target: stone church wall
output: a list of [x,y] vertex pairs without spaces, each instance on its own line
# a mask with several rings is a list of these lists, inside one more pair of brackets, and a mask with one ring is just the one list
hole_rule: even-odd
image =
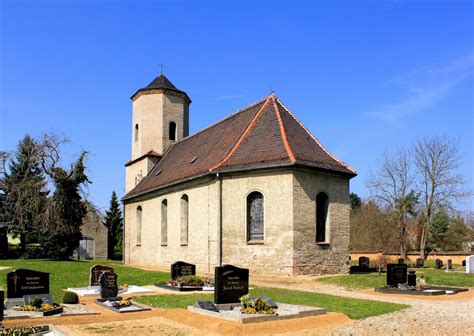
[[[216,202],[216,185],[214,180],[202,179],[198,182],[182,184],[180,189],[168,189],[165,194],[144,200],[126,204],[125,208],[126,224],[125,240],[126,262],[131,264],[156,267],[168,270],[172,262],[180,260],[196,264],[198,273],[202,274],[213,273],[213,267],[216,263],[217,249],[217,215],[215,206]],[[181,197],[185,194],[189,197],[189,222],[188,245],[181,245]],[[161,245],[161,204],[165,198],[167,202],[168,224],[167,243],[166,247]],[[138,206],[142,206],[142,226],[141,245],[136,245],[136,210]]]
[[[343,273],[347,272],[349,264],[348,251],[350,236],[350,217],[349,179],[334,174],[313,172],[309,170],[295,170],[293,183],[294,191],[293,201],[294,205],[294,274],[322,274]],[[320,192],[325,192],[329,199],[329,207],[327,223],[328,236],[329,240],[327,244],[316,243],[316,195]]]
[[[224,175],[222,184],[223,206],[223,262],[250,269],[250,274],[291,274],[292,270],[293,253],[292,249],[293,239],[292,221],[293,217],[293,176],[290,170],[267,171],[251,172],[232,175]],[[254,191],[262,192],[264,199],[264,239],[263,244],[250,244],[247,240],[247,195]]]

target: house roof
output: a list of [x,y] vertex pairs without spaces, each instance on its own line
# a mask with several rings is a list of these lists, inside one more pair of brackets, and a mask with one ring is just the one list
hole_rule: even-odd
[[161,74],[158,76],[151,82],[145,87],[140,89],[134,94],[133,94],[131,98],[133,99],[137,94],[141,92],[152,91],[160,90],[166,92],[174,92],[185,96],[185,97],[188,101],[188,103],[192,103],[188,95],[183,91],[178,89],[164,74]]
[[341,174],[350,177],[356,176],[356,171],[332,155],[301,123],[280,101],[274,94],[269,96],[205,129],[174,144],[165,153],[162,158],[142,181],[123,198],[125,200],[174,184],[190,179],[214,173],[284,166],[305,166]]

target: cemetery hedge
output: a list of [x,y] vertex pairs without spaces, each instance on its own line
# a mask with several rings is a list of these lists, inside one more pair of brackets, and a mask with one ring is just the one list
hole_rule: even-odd
[[[254,288],[249,294],[256,296],[268,296],[276,301],[292,304],[296,304],[322,307],[332,312],[339,312],[343,313],[352,319],[359,319],[393,312],[410,307],[407,305],[395,304],[391,303],[340,297],[332,295],[309,292],[296,291],[284,289],[272,288]],[[135,298],[135,301],[154,307],[165,308],[180,308],[185,309],[187,306],[192,305],[197,301],[213,300],[213,294],[201,293],[203,294],[180,295],[182,296],[174,295],[146,296]]]
[[169,279],[169,273],[153,271],[148,271],[140,269],[121,266],[119,262],[108,261],[104,260],[76,261],[56,261],[41,259],[28,260],[26,259],[9,259],[7,260],[0,260],[0,266],[9,266],[9,269],[0,270],[0,287],[6,289],[6,274],[16,269],[28,269],[50,273],[50,289],[54,302],[61,302],[64,295],[63,289],[70,287],[87,287],[89,279],[89,269],[96,264],[111,266],[118,275],[118,284],[149,285],[160,281]]

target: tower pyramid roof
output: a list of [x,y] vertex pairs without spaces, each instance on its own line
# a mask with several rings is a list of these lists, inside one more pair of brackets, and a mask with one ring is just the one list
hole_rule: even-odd
[[155,90],[161,91],[166,93],[169,92],[173,92],[184,95],[188,100],[189,102],[187,103],[191,103],[191,101],[189,97],[186,92],[183,91],[178,89],[164,74],[161,74],[158,76],[145,87],[138,90],[131,98],[134,99],[134,98],[138,93],[146,91],[151,91]]

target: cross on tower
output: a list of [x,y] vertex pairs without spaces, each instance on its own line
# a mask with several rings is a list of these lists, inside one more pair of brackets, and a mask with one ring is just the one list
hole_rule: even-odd
[[165,67],[165,63],[164,65],[162,61],[159,65],[161,70],[160,69],[161,73],[162,75],[163,73],[163,68]]

